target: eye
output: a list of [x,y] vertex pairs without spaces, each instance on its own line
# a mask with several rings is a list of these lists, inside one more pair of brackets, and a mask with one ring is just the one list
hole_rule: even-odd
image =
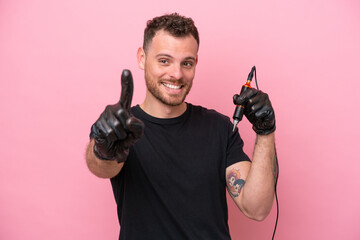
[[162,64],[167,64],[170,62],[166,59],[161,59],[158,61]]
[[193,62],[187,61],[183,63],[184,66],[188,68],[190,68],[194,65]]

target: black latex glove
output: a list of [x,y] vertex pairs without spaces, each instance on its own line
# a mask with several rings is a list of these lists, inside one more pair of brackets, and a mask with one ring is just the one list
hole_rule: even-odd
[[129,70],[124,70],[121,77],[121,96],[119,102],[113,105],[108,105],[100,116],[98,120],[92,125],[91,129],[90,138],[94,138],[95,142],[94,149],[95,156],[103,160],[115,160],[119,162],[124,162],[128,155],[130,146],[131,146],[142,136],[144,129],[144,125],[142,121],[132,116],[130,110],[133,93],[133,81],[131,73]]
[[266,135],[274,132],[276,128],[275,123],[275,114],[270,101],[268,95],[259,90],[252,88],[248,88],[240,94],[235,94],[233,97],[233,101],[235,105],[240,105],[245,106],[244,113],[247,118],[253,125],[253,130],[258,134],[262,135]]

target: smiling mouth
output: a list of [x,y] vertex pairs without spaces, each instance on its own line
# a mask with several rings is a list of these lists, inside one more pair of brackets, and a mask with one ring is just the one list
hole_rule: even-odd
[[172,89],[178,89],[182,88],[182,85],[176,85],[168,83],[163,83],[165,82],[161,83],[166,87]]

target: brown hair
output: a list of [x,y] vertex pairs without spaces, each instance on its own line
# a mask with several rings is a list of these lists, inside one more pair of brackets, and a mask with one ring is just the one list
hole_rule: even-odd
[[188,35],[192,35],[195,39],[199,46],[199,36],[198,31],[195,25],[193,20],[191,18],[187,18],[176,13],[171,13],[173,14],[169,14],[153,18],[153,19],[148,21],[144,33],[143,49],[146,53],[148,46],[151,42],[157,31],[164,30],[168,32],[175,37],[184,37]]

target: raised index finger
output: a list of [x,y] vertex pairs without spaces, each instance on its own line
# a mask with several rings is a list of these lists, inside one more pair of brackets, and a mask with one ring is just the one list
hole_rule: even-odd
[[129,70],[125,69],[126,70],[123,70],[121,77],[121,94],[119,103],[125,108],[125,109],[130,110],[133,93],[133,80],[131,72]]

